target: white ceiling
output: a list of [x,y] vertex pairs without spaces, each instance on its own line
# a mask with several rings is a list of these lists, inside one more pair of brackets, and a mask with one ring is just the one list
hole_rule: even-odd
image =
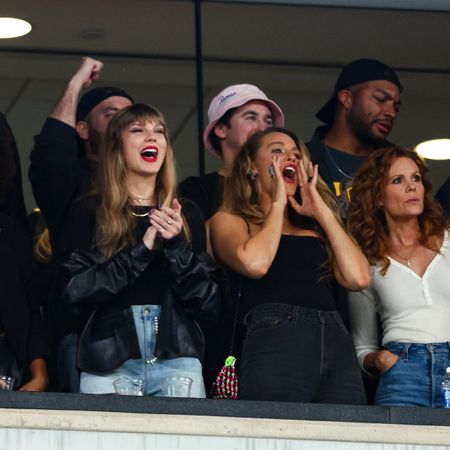
[[[430,137],[450,137],[450,13],[439,11],[376,9],[261,4],[237,2],[202,1],[205,110],[213,95],[226,85],[244,82],[256,83],[281,105],[287,116],[287,125],[308,140],[318,122],[313,115],[330,94],[340,69],[351,60],[362,57],[377,58],[393,66],[404,83],[403,107],[392,136],[396,142],[411,145]],[[32,22],[33,31],[30,35],[12,40],[0,40],[0,109],[6,112],[19,142],[25,173],[33,135],[37,133],[68,78],[77,66],[80,55],[89,54],[102,59],[106,64],[99,83],[123,86],[138,100],[153,104],[163,111],[175,136],[174,145],[182,176],[197,172],[196,87],[194,7],[193,1],[111,0],[107,2],[99,0],[40,0],[1,0],[0,15],[21,17]],[[432,173],[438,185],[450,174],[450,162],[432,163]],[[435,9],[450,8],[450,1],[426,0],[429,7]],[[407,1],[411,8],[425,7],[424,0]],[[406,0],[390,0],[390,6],[406,7]],[[217,168],[217,162],[208,156],[207,169]],[[27,183],[28,206],[34,205]]]

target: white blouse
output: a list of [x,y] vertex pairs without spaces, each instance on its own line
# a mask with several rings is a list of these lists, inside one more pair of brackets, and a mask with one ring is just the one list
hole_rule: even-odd
[[354,342],[359,362],[362,368],[365,356],[369,353],[378,351],[379,347],[376,313],[380,314],[383,333],[382,346],[392,342],[415,343],[427,343],[450,342],[450,237],[447,229],[440,251],[430,263],[422,277],[416,274],[413,270],[391,258],[389,267],[385,276],[379,274],[380,265],[372,266],[372,281],[370,287],[360,292],[349,292],[350,323]]

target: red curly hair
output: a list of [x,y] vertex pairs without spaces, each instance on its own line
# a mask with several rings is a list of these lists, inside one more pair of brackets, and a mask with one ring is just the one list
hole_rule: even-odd
[[386,181],[393,161],[398,158],[405,157],[414,161],[418,166],[425,192],[423,213],[418,217],[420,233],[420,243],[426,247],[436,251],[440,250],[436,247],[436,237],[442,237],[449,224],[440,206],[430,195],[432,187],[427,164],[417,153],[410,149],[399,146],[395,146],[374,151],[360,168],[353,181],[351,193],[351,200],[348,213],[348,228],[356,240],[371,264],[381,263],[380,274],[385,275],[390,263],[387,255],[391,249],[391,245],[384,213],[380,206]]

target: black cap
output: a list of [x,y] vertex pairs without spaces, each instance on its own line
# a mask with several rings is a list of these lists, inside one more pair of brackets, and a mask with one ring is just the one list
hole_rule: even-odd
[[338,78],[335,86],[333,95],[323,107],[317,112],[316,117],[325,123],[329,124],[333,121],[335,110],[335,102],[338,92],[351,86],[365,82],[377,80],[386,80],[391,82],[397,86],[401,93],[402,87],[399,79],[393,69],[379,61],[370,59],[360,59],[350,63],[343,69]]
[[123,90],[119,88],[111,87],[98,87],[86,92],[82,97],[78,104],[76,114],[76,121],[84,120],[90,111],[96,106],[103,101],[110,97],[116,96],[128,98],[134,104],[132,97]]

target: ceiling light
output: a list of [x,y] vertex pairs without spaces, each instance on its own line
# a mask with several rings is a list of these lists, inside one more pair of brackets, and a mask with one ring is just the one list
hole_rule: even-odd
[[415,149],[421,156],[427,159],[439,160],[443,160],[450,159],[450,139],[435,139],[433,140],[425,141],[417,145]]
[[7,17],[0,17],[0,38],[4,39],[11,38],[22,36],[27,34],[31,31],[32,27],[30,23],[24,20],[15,18]]

